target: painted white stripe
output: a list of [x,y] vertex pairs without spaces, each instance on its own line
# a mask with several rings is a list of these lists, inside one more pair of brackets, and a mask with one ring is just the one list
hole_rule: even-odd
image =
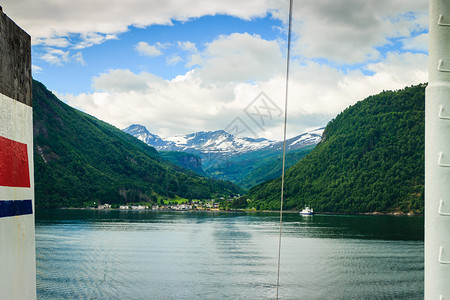
[[[0,299],[36,299],[35,244],[34,214],[0,217]],[[3,201],[18,201],[19,206],[25,200],[32,200],[32,210],[34,213],[34,174],[33,151],[33,130],[32,107],[26,105],[0,93],[0,136],[22,143],[27,144],[27,149],[30,179],[30,188],[16,187],[0,187],[0,201],[3,203],[2,208],[8,207],[8,203]]]

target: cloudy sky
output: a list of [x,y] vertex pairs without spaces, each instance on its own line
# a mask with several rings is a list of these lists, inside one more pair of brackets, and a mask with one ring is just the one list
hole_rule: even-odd
[[[236,134],[280,140],[282,136],[282,116],[280,109],[284,108],[286,66],[287,26],[289,2],[281,0],[164,0],[129,0],[125,2],[117,0],[2,0],[3,11],[32,36],[33,77],[43,83],[61,99],[70,105],[122,129],[134,123],[144,124],[151,132],[165,137],[199,131],[226,129]],[[345,108],[373,94],[427,81],[427,66],[428,0],[294,0],[292,53],[290,71],[288,117],[288,136],[294,136],[309,130],[323,126]]]

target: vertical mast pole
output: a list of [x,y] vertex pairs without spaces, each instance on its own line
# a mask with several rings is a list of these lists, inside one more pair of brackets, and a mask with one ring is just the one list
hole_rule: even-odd
[[430,21],[429,32],[429,82],[426,90],[425,111],[425,299],[450,299],[450,0],[429,0],[429,17]]

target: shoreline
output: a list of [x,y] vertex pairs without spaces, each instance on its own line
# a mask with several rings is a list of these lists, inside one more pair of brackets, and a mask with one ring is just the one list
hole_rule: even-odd
[[[88,208],[79,208],[63,207],[61,208],[35,208],[35,210],[81,210],[104,211],[122,211],[127,212],[131,211],[162,212],[190,212],[225,213],[275,213],[279,214],[281,211],[265,210],[202,210],[163,210],[141,209],[110,209]],[[352,216],[350,215],[360,216],[424,216],[424,214],[409,213],[399,212],[389,212],[385,213],[381,212],[355,213],[341,212],[318,212],[313,215],[345,215]],[[295,210],[285,210],[282,214],[299,214],[299,211]]]

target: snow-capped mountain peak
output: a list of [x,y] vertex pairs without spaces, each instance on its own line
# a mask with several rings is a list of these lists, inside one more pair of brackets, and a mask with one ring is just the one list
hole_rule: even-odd
[[157,135],[150,133],[145,126],[138,124],[134,124],[122,130],[129,134],[134,136],[140,140],[156,148],[157,149],[160,147],[167,147],[168,145],[169,144]]
[[[134,124],[122,130],[134,136],[160,151],[182,151],[202,155],[202,156],[211,153],[219,154],[223,156],[227,156],[241,154],[267,148],[277,149],[282,147],[283,143],[261,138],[237,137],[223,130],[211,131],[201,131],[185,135],[179,135],[163,139],[157,135],[151,133],[143,126],[138,124]],[[310,145],[314,145],[320,142],[324,128],[321,128],[305,133],[290,139],[286,140],[287,149],[291,150]]]
[[320,142],[325,128],[323,127],[300,135],[291,139],[290,140],[289,147],[293,147],[294,145],[299,144],[299,143],[303,145],[308,144],[316,144]]
[[202,153],[216,152],[227,153],[243,153],[265,147],[274,142],[266,139],[260,139],[240,138],[236,137],[225,131],[221,130],[215,131],[202,131],[182,136],[176,136],[167,138],[166,140],[172,142],[184,151],[188,150],[194,151],[198,151]]

